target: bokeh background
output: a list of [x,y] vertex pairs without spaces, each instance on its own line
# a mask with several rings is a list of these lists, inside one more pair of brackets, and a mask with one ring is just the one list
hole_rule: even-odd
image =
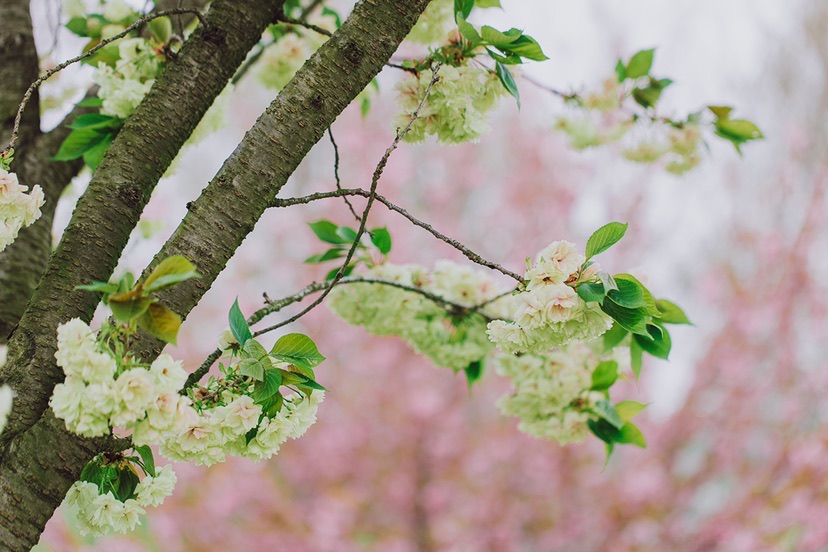
[[[519,434],[514,420],[501,418],[494,403],[509,387],[492,372],[470,393],[463,377],[431,365],[394,338],[375,338],[340,322],[323,305],[291,329],[312,335],[328,359],[317,372],[329,392],[316,425],[269,462],[231,461],[208,469],[179,464],[177,493],[149,515],[136,535],[92,541],[78,536],[68,513],[58,510],[37,551],[417,551],[828,551],[827,373],[825,363],[828,224],[825,194],[828,122],[828,4],[820,0],[626,1],[503,0],[504,12],[487,13],[482,20],[520,27],[539,39],[551,60],[524,68],[536,80],[561,89],[599,86],[619,58],[656,45],[655,73],[677,81],[663,97],[665,112],[681,115],[707,104],[729,104],[760,125],[768,139],[748,147],[740,159],[727,144],[712,143],[702,167],[681,178],[625,161],[614,150],[571,151],[549,126],[563,108],[554,97],[522,81],[523,110],[506,99],[492,120],[493,132],[478,144],[453,147],[403,145],[393,156],[380,185],[381,192],[485,256],[514,269],[553,239],[583,243],[592,230],[610,220],[630,221],[628,237],[601,262],[616,273],[634,268],[648,275],[650,289],[683,305],[696,326],[676,328],[671,362],[647,361],[640,384],[627,386],[624,397],[652,404],[640,418],[648,449],[620,448],[605,470],[599,441],[564,448]],[[350,217],[342,202],[332,201],[266,214],[210,293],[188,319],[174,354],[195,368],[213,347],[236,295],[246,313],[261,305],[263,291],[273,298],[296,291],[328,270],[301,264],[304,258],[323,249],[305,223],[325,217],[345,225]],[[272,96],[252,77],[240,83],[229,103],[226,128],[183,153],[174,174],[162,182],[145,213],[144,235],[135,234],[120,269],[142,269]],[[393,137],[393,82],[400,76],[386,70],[379,81],[383,92],[365,119],[353,105],[335,125],[344,186],[368,186],[374,166]],[[393,261],[426,263],[461,256],[379,207],[371,214],[372,223],[389,225],[394,238]],[[304,162],[282,195],[333,189],[332,146],[324,139]],[[55,41],[56,4],[47,0],[34,0],[40,43],[47,50]],[[51,95],[82,86],[89,73],[79,69],[52,85]],[[85,183],[81,176],[64,197],[57,233]],[[78,45],[59,33],[54,57]]]

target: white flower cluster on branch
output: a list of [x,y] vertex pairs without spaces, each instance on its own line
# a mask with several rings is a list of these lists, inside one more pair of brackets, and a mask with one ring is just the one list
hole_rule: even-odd
[[74,319],[58,327],[58,349],[55,355],[58,365],[62,367],[67,378],[55,387],[50,403],[57,417],[64,420],[69,431],[88,437],[108,435],[111,426],[126,427],[135,431],[134,439],[137,444],[152,443],[161,435],[175,430],[184,424],[191,400],[178,394],[187,376],[180,362],[165,354],[158,357],[149,367],[122,361],[121,366],[111,350],[99,343],[96,333],[80,319]]
[[[132,531],[140,522],[140,517],[146,513],[145,508],[158,506],[173,492],[176,482],[176,475],[170,466],[164,466],[158,470],[155,476],[145,475],[135,488],[132,494],[133,498],[120,499],[116,494],[118,489],[102,489],[99,485],[86,481],[76,481],[69,490],[65,498],[65,504],[77,510],[77,526],[81,535],[101,536],[113,533],[125,534]],[[127,465],[120,470],[131,470]],[[113,472],[119,469],[112,467]]]
[[612,326],[612,319],[602,311],[598,302],[587,303],[577,294],[575,287],[579,282],[592,280],[600,270],[598,265],[594,263],[583,269],[585,257],[577,252],[574,244],[566,241],[556,241],[541,251],[526,272],[527,289],[516,296],[518,306],[514,314],[514,321],[495,320],[488,325],[488,333],[492,341],[503,351],[509,353],[545,353],[574,341],[587,341],[604,333]]
[[504,292],[496,280],[484,272],[445,260],[437,262],[433,270],[414,264],[398,265],[387,263],[370,268],[364,276],[397,283],[425,291],[451,302],[470,307],[465,311],[452,312],[424,296],[415,292],[387,285],[367,283],[356,283],[335,287],[329,297],[329,306],[337,315],[350,324],[364,326],[367,332],[377,335],[396,335],[404,339],[418,352],[436,364],[458,371],[486,357],[493,349],[485,334],[487,318],[505,317],[512,308],[510,296],[504,297],[487,305],[479,313],[474,307],[494,299]]
[[27,195],[28,186],[20,185],[17,175],[0,168],[0,251],[2,251],[16,239],[21,228],[29,226],[35,222],[41,215],[41,208],[44,204],[45,198],[43,191],[40,186],[35,185]]

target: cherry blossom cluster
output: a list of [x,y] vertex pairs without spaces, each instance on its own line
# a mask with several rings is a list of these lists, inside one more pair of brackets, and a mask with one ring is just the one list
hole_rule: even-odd
[[612,320],[601,308],[599,302],[585,302],[575,290],[579,283],[594,280],[600,269],[596,262],[585,266],[586,257],[577,251],[575,245],[566,241],[555,241],[541,251],[534,262],[529,264],[525,277],[526,283],[525,289],[516,296],[517,308],[512,314],[513,321],[495,320],[488,325],[488,335],[500,350],[509,353],[528,353],[543,354],[574,341],[588,341],[605,333],[612,325]]
[[110,348],[100,342],[96,333],[80,319],[73,319],[58,328],[58,347],[55,356],[66,376],[64,382],[55,386],[50,404],[57,417],[65,421],[67,429],[80,435],[91,437],[106,435],[115,426],[134,430],[134,438],[137,444],[152,443],[161,435],[175,430],[186,422],[186,414],[190,408],[190,399],[178,394],[188,376],[180,362],[165,354],[161,355],[149,366],[137,362],[129,357],[118,358]]
[[[429,95],[411,129],[404,139],[409,142],[419,142],[434,134],[441,143],[452,144],[477,141],[491,130],[487,120],[487,113],[495,107],[505,91],[497,76],[490,71],[466,65],[454,66],[447,65],[439,68],[439,79],[433,86]],[[432,70],[426,69],[415,75],[409,75],[397,84],[397,102],[402,112],[393,121],[399,129],[407,125],[424,96],[433,76]]]
[[2,251],[16,239],[21,228],[29,226],[35,222],[41,215],[41,208],[45,201],[44,194],[40,186],[35,185],[29,193],[26,193],[29,187],[20,185],[16,174],[7,171],[0,167],[0,251]]
[[99,63],[92,79],[99,87],[97,94],[102,99],[101,114],[123,119],[127,119],[149,91],[163,68],[165,61],[164,56],[159,54],[151,41],[143,38],[132,38],[123,40],[118,43],[119,60],[113,66],[103,63]]
[[282,444],[288,440],[300,438],[316,420],[318,406],[324,399],[324,391],[314,391],[308,394],[294,393],[269,403],[259,404],[252,398],[256,387],[249,379],[239,376],[238,367],[231,366],[225,370],[225,377],[211,379],[207,387],[195,389],[192,394],[195,400],[195,406],[181,431],[168,435],[161,441],[160,452],[167,459],[208,466],[225,460],[227,456],[239,456],[255,460],[265,460],[277,454]]
[[173,492],[176,482],[176,475],[170,466],[164,466],[157,471],[154,476],[146,474],[127,497],[120,496],[119,488],[114,488],[113,484],[121,481],[120,477],[128,470],[135,473],[127,461],[120,461],[121,466],[107,468],[112,477],[98,477],[99,483],[81,480],[74,483],[70,488],[64,500],[65,505],[76,510],[77,526],[81,535],[101,536],[114,533],[124,534],[132,531],[141,522],[140,517],[146,513],[145,508],[158,506]]
[[503,415],[519,417],[518,430],[538,438],[553,440],[562,445],[582,442],[589,433],[588,420],[595,417],[594,410],[598,404],[607,399],[606,394],[593,389],[593,373],[603,358],[588,345],[583,343],[573,343],[542,355],[529,354],[519,355],[498,354],[494,358],[494,369],[500,375],[509,378],[514,390],[512,394],[502,397],[497,404]]
[[447,308],[416,292],[388,285],[369,283],[355,283],[337,286],[329,296],[329,307],[341,318],[350,324],[364,326],[367,331],[375,335],[395,335],[404,339],[419,353],[429,358],[434,364],[458,371],[486,357],[494,348],[485,335],[486,319],[506,316],[512,309],[510,296],[503,297],[478,310],[474,308],[501,296],[505,290],[486,272],[445,260],[437,262],[433,270],[414,264],[398,265],[387,263],[375,266],[366,271],[365,277],[395,283],[427,292],[453,303],[468,307],[466,311]]

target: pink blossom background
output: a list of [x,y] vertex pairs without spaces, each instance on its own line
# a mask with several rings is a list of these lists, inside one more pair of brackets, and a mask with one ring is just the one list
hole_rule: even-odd
[[[380,185],[380,192],[492,260],[519,271],[523,260],[555,238],[583,243],[593,229],[611,219],[631,222],[627,238],[601,261],[612,272],[636,268],[648,274],[650,289],[683,305],[697,326],[676,329],[671,362],[648,361],[641,382],[614,396],[653,403],[640,418],[648,449],[622,448],[603,470],[603,448],[597,441],[565,448],[519,434],[514,420],[501,418],[494,403],[509,387],[491,372],[470,393],[463,377],[431,365],[396,338],[375,338],[346,325],[322,306],[290,330],[311,334],[328,360],[317,370],[320,381],[330,389],[315,427],[269,462],[232,461],[206,469],[179,464],[177,494],[149,514],[137,534],[94,541],[79,536],[66,513],[59,509],[39,545],[39,551],[392,551],[699,551],[828,550],[827,432],[826,311],[826,126],[828,119],[828,9],[821,2],[675,2],[665,6],[641,0],[624,12],[593,1],[574,8],[552,0],[536,10],[565,14],[540,24],[528,7],[505,2],[507,20],[537,34],[553,59],[532,75],[554,86],[596,85],[620,56],[659,43],[655,72],[680,78],[665,107],[680,114],[704,103],[728,102],[761,125],[769,139],[748,147],[742,159],[715,143],[702,168],[681,179],[624,162],[612,151],[571,152],[548,128],[560,105],[523,81],[524,105],[520,112],[507,100],[492,121],[493,133],[479,144],[448,148],[404,145],[393,155]],[[194,368],[213,347],[235,296],[248,314],[260,306],[262,291],[274,298],[294,292],[330,269],[303,265],[302,259],[323,249],[305,223],[325,217],[344,225],[353,221],[340,201],[267,213],[212,290],[187,321],[176,354]],[[163,181],[144,217],[164,222],[162,232],[131,244],[121,267],[138,271],[166,239],[185,210],[271,97],[251,80],[237,89],[226,130],[187,152],[175,177]],[[393,104],[386,93],[364,121],[353,107],[335,125],[344,187],[368,186],[373,168],[392,139]],[[394,238],[393,261],[429,264],[442,257],[464,260],[456,252],[378,206],[370,215],[373,225],[388,225]],[[333,188],[331,146],[323,139],[281,195],[295,195]],[[396,75],[383,75],[382,87],[388,93]]]

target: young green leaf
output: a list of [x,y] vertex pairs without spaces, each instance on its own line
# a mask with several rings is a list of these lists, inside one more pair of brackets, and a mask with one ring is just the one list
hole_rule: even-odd
[[644,351],[658,358],[666,360],[668,359],[671,349],[671,339],[669,333],[666,329],[660,328],[662,332],[661,336],[657,338],[652,334],[653,339],[648,339],[644,336],[638,335],[633,336],[634,342]]
[[483,365],[481,361],[476,361],[471,363],[464,368],[464,372],[467,379],[468,385],[470,389],[482,376],[483,369]]
[[683,324],[692,325],[692,322],[688,318],[682,309],[675,304],[665,299],[660,299],[655,301],[656,306],[661,314],[660,322],[667,324]]
[[454,0],[454,11],[456,19],[467,19],[473,8],[475,4],[475,0]]
[[605,251],[620,240],[624,236],[628,226],[627,223],[611,222],[597,229],[589,238],[586,247],[586,259],[588,260],[594,256]]
[[628,422],[645,409],[647,405],[636,401],[623,401],[615,405],[616,410],[623,421]]
[[392,246],[392,241],[391,236],[386,227],[374,228],[370,233],[371,241],[383,255],[387,255],[390,251]]
[[277,369],[270,369],[265,371],[263,379],[255,385],[252,397],[256,404],[262,404],[278,392],[282,382],[282,373]]
[[343,257],[347,254],[347,250],[343,248],[336,247],[328,250],[324,253],[311,256],[303,261],[307,264],[317,264],[336,259]]
[[143,446],[134,447],[135,452],[139,454],[142,460],[145,473],[153,477],[156,475],[155,464],[153,454],[151,448],[147,445],[141,445]]
[[144,289],[149,292],[158,291],[169,288],[181,282],[194,278],[200,278],[201,276],[196,270],[196,266],[183,256],[176,255],[168,257],[161,262],[151,273],[143,284]]
[[349,244],[354,240],[348,240],[339,235],[337,231],[339,227],[333,223],[327,220],[322,220],[314,222],[308,224],[317,237],[324,242],[336,245]]
[[260,381],[264,380],[265,369],[265,365],[260,361],[254,358],[242,358],[239,362],[239,373],[243,376],[251,377],[255,380]]
[[116,496],[122,503],[133,497],[135,489],[139,483],[139,479],[136,473],[131,468],[127,468],[118,470],[117,489]]
[[314,368],[326,359],[320,353],[316,345],[311,338],[303,334],[297,333],[292,333],[283,336],[276,342],[270,352],[270,355],[279,360],[307,368]]
[[496,73],[505,90],[515,98],[519,109],[521,105],[519,90],[511,72],[508,67],[499,61],[495,61]]
[[621,83],[625,81],[627,77],[627,72],[626,67],[622,60],[619,59],[616,65],[615,70],[618,82]]
[[601,391],[608,389],[614,384],[618,376],[618,364],[613,361],[606,361],[600,363],[595,369],[592,375],[592,390]]
[[639,378],[643,360],[643,352],[637,341],[632,340],[630,344],[630,348],[631,368],[633,372],[636,379]]
[[93,129],[116,128],[120,127],[123,122],[121,119],[98,113],[86,113],[75,118],[72,123],[65,125],[69,128],[75,130],[86,128]]
[[608,351],[620,343],[620,342],[630,333],[616,322],[613,322],[613,326],[608,331],[603,334],[603,348],[604,352]]
[[127,293],[121,294],[110,295],[107,303],[116,319],[122,322],[128,322],[138,318],[143,315],[150,307],[153,300],[133,293]]
[[608,400],[600,400],[602,401],[597,401],[592,410],[600,418],[606,421],[614,427],[619,430],[623,427],[624,422],[620,417],[614,406]]
[[231,307],[229,314],[229,323],[231,331],[237,342],[242,346],[250,339],[252,338],[252,333],[244,316],[241,312],[238,303],[238,299],[236,299]]
[[626,77],[632,79],[642,77],[648,74],[652,66],[654,54],[654,49],[640,51],[634,54],[626,66]]
[[637,281],[619,278],[616,274],[615,278],[618,288],[607,293],[607,297],[616,304],[627,308],[634,309],[640,307],[646,307],[646,303],[643,290]]
[[106,139],[107,134],[91,128],[82,128],[71,132],[62,143],[57,153],[52,159],[55,161],[68,161],[81,158],[85,153],[93,148]]
[[181,320],[180,316],[165,306],[159,303],[152,303],[149,307],[138,319],[138,326],[151,335],[167,343],[176,344],[177,338],[177,334],[181,324]]
[[642,308],[636,308],[632,309],[620,306],[611,301],[604,301],[600,308],[622,327],[632,333],[650,337],[646,327],[647,312]]
[[576,290],[579,297],[584,301],[588,303],[591,302],[603,303],[605,295],[603,284],[599,282],[593,283],[587,282],[579,285]]
[[620,434],[617,439],[617,443],[630,444],[643,448],[646,448],[646,440],[639,428],[630,422],[626,422],[620,431]]
[[88,150],[84,152],[82,156],[85,164],[93,171],[96,171],[106,153],[108,151],[114,140],[115,136],[114,134],[106,134],[104,139]]

